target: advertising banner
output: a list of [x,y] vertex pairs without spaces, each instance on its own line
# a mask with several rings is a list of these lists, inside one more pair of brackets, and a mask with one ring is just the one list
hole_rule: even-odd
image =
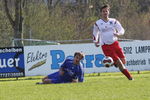
[[24,53],[23,47],[8,47],[4,48],[0,48],[0,78],[6,78],[17,77],[21,77],[25,76],[24,65],[24,55],[23,51]]
[[[103,65],[101,62],[104,56],[102,51],[100,47],[97,48],[93,43],[88,43],[86,44],[69,44],[57,45],[37,46],[25,46],[24,49],[24,53],[25,59],[24,57],[25,65],[25,72],[27,76],[40,75],[47,75],[53,72],[58,71],[59,68],[64,61],[66,57],[73,56],[75,52],[79,51],[84,53],[85,55],[84,59],[80,62],[84,65],[85,73],[90,73],[109,72],[118,72],[119,70],[118,68],[114,67],[107,68],[103,66]],[[127,61],[126,66],[130,71],[143,70],[150,70],[150,41],[133,41],[131,42],[120,42],[120,44],[125,54],[126,58]]]

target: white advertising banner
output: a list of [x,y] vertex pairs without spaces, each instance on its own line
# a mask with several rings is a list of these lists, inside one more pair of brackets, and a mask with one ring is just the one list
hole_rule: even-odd
[[[85,73],[108,72],[115,72],[119,71],[118,68],[113,67],[107,68],[104,67],[101,63],[102,60],[104,56],[102,51],[100,47],[95,47],[93,43],[89,43],[85,44],[69,44],[57,45],[37,46],[25,46],[24,48],[25,72],[26,76],[43,75],[47,75],[56,71],[58,71],[58,70],[60,66],[64,61],[66,57],[71,56],[73,56],[76,51],[82,51],[85,55],[85,56],[81,63],[83,64],[85,69]],[[130,42],[120,42],[120,44],[125,54],[127,61],[126,67],[131,71],[140,70],[150,70],[150,41],[134,41]]]

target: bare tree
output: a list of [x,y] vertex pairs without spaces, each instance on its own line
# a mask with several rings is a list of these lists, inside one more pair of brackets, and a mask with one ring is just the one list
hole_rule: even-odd
[[45,0],[47,4],[47,6],[49,10],[49,12],[53,11],[53,9],[62,1],[60,0]]
[[[7,2],[10,0],[4,0],[3,3],[4,1],[4,6],[6,15],[10,22],[14,32],[14,40],[15,38],[22,39],[23,37],[22,31],[23,23],[23,18],[22,13],[23,7],[22,7],[25,1],[26,0],[14,0],[14,2]],[[24,44],[20,41],[16,41],[18,42],[15,42],[15,46],[21,46]],[[13,9],[14,7],[14,14],[15,12],[14,17],[10,10],[9,6],[7,5],[11,5],[12,7]],[[15,3],[14,4],[14,5],[11,4]]]

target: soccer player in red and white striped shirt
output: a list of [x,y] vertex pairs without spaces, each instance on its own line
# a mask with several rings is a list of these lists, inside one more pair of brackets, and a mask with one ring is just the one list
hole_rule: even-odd
[[119,69],[129,80],[133,80],[132,76],[131,75],[127,69],[126,68],[124,64],[126,63],[126,60],[123,52],[121,47],[120,46],[118,40],[117,42],[118,38],[119,35],[123,35],[125,31],[123,27],[122,26],[119,21],[113,18],[109,18],[110,8],[110,6],[108,5],[103,5],[105,6],[101,7],[100,12],[101,10],[101,19],[97,20],[95,24],[94,23],[93,34],[93,42],[94,42],[96,47],[99,47],[101,45],[103,52],[106,55],[104,56],[109,56],[113,58],[114,62],[114,65],[119,68]]

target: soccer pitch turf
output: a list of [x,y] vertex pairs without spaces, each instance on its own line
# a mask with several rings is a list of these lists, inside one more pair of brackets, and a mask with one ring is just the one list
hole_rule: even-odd
[[138,75],[137,72],[132,72],[134,79],[133,81],[129,81],[124,75],[118,72],[116,73],[101,73],[100,76],[90,74],[86,74],[84,83],[80,83],[62,84],[53,84],[41,85],[37,85],[34,83],[41,81],[42,76],[38,76],[30,77],[19,78],[19,80],[14,79],[16,78],[6,79],[0,79],[0,100],[150,100],[150,71],[141,71]]

